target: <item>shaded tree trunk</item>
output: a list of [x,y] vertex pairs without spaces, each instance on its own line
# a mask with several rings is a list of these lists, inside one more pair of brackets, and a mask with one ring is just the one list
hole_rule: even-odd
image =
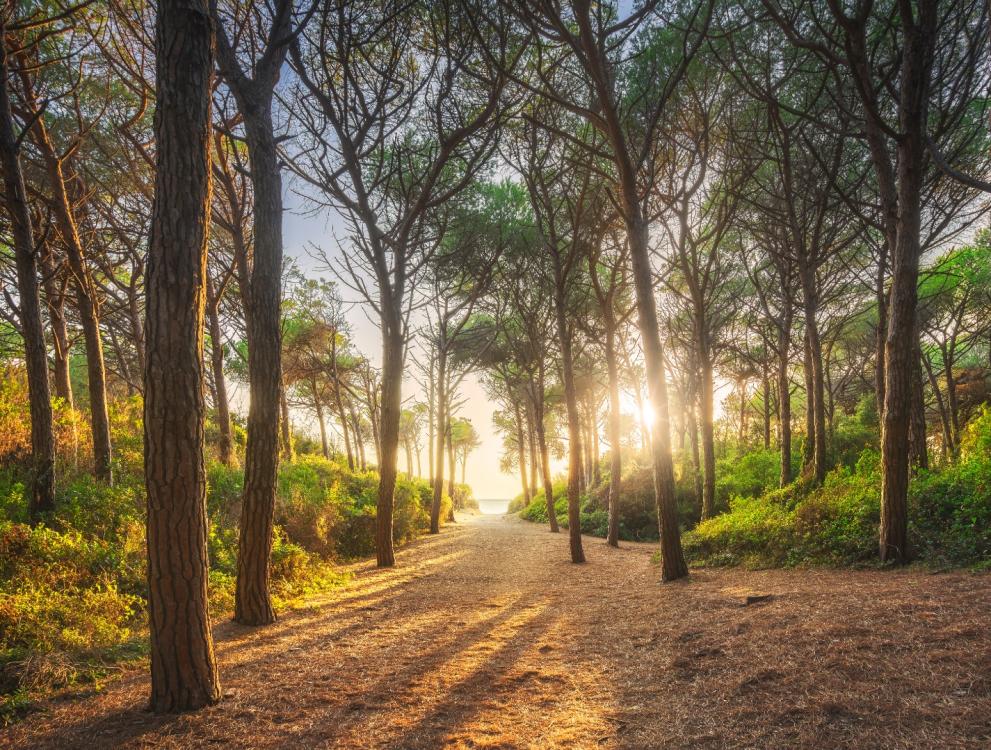
[[607,310],[605,348],[609,387],[609,400],[608,433],[610,448],[610,480],[608,492],[608,511],[607,544],[614,547],[619,547],[619,504],[622,488],[621,419],[621,409],[619,371],[615,345],[615,324],[611,311]]
[[514,398],[513,402],[515,422],[517,430],[517,453],[524,503],[524,507],[528,506],[531,501],[530,486],[527,479],[527,472],[525,434],[523,419],[518,401]]
[[25,355],[31,428],[31,465],[28,483],[28,512],[32,523],[37,523],[43,515],[54,510],[54,435],[47,358],[38,281],[38,272],[34,240],[26,190],[19,155],[19,147],[9,95],[10,74],[7,47],[6,11],[0,15],[0,133],[0,163],[3,171],[4,195],[13,237],[19,299],[19,316]]
[[378,432],[379,470],[380,481],[377,503],[376,538],[376,555],[378,567],[391,567],[395,565],[393,530],[394,495],[396,482],[401,404],[401,385],[403,374],[403,355],[405,344],[402,333],[401,314],[383,294],[381,309],[385,324],[383,328],[383,358],[381,388],[380,425]]
[[206,272],[207,296],[207,311],[211,341],[211,360],[214,388],[214,403],[217,414],[219,433],[219,460],[226,466],[230,466],[232,461],[233,443],[229,405],[224,367],[224,348],[219,318],[219,302],[209,274],[209,267]]
[[181,712],[217,702],[221,696],[208,609],[206,485],[204,458],[203,320],[210,185],[209,143],[212,64],[212,28],[205,0],[159,0],[156,28],[156,181],[147,277],[144,430],[151,669],[151,709],[157,712]]

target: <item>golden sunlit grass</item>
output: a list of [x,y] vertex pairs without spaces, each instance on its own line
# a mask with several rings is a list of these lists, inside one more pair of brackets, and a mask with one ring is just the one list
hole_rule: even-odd
[[401,551],[397,569],[382,571],[365,562],[350,566],[354,581],[264,629],[255,630],[224,622],[216,630],[225,701],[210,709],[178,717],[155,717],[143,711],[148,676],[138,671],[110,686],[105,694],[50,705],[0,737],[0,744],[16,748],[189,747],[336,748],[463,748],[986,747],[991,733],[991,654],[989,576],[962,573],[933,575],[920,571],[696,571],[690,580],[662,587],[647,544],[610,549],[599,540],[586,540],[587,566],[568,564],[565,535],[552,536],[539,526],[498,519],[474,519]]

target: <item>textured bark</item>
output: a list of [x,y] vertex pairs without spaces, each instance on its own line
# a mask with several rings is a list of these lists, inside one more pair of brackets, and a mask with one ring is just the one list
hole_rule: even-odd
[[281,356],[281,284],[283,247],[281,174],[271,112],[273,91],[285,53],[288,18],[277,11],[270,44],[281,44],[255,68],[256,78],[248,79],[242,72],[224,34],[218,34],[220,69],[236,99],[244,123],[252,186],[254,242],[245,316],[248,350],[248,366],[250,394],[245,455],[245,478],[238,555],[238,566],[234,620],[244,625],[263,625],[276,620],[269,589],[270,560],[280,442]]
[[[76,293],[76,303],[85,343],[94,461],[94,473],[97,478],[108,483],[112,482],[111,444],[106,387],[106,373],[99,322],[99,307],[96,288],[89,270],[67,186],[62,160],[50,138],[43,117],[39,116],[33,123],[34,139],[43,159],[52,194],[50,204],[54,213],[55,223],[66,249]],[[21,80],[32,111],[39,112],[26,64],[22,67]]]
[[917,325],[917,288],[920,256],[921,194],[924,179],[925,129],[935,30],[936,2],[925,0],[919,6],[919,20],[911,22],[905,18],[904,45],[900,75],[899,123],[902,133],[897,145],[897,209],[896,240],[892,257],[893,268],[885,346],[885,393],[881,443],[882,461],[881,512],[879,554],[883,562],[905,563],[909,558],[907,533],[908,517],[907,503],[909,474],[907,445],[912,401],[915,348],[912,344]]
[[0,15],[0,125],[0,163],[3,171],[4,197],[13,237],[19,299],[19,313],[27,371],[32,453],[28,491],[28,510],[32,524],[40,520],[42,515],[54,510],[54,442],[46,349],[38,283],[38,272],[34,241],[25,185],[19,157],[19,148],[8,90],[9,72],[5,15]]
[[145,452],[149,602],[151,641],[151,709],[157,712],[180,712],[217,702],[221,697],[208,610],[206,483],[203,453],[204,441],[203,336],[207,228],[209,224],[210,169],[209,150],[212,55],[212,30],[205,0],[159,0],[156,30],[157,67],[156,150],[156,181],[146,286]]

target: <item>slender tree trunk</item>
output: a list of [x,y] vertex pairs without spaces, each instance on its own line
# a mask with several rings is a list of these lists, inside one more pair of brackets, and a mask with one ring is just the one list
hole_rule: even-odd
[[715,448],[713,404],[714,378],[706,331],[697,331],[699,346],[697,355],[699,360],[701,380],[700,402],[701,412],[701,437],[703,465],[702,521],[714,516],[715,506]]
[[694,403],[688,412],[688,430],[690,434],[691,452],[691,456],[693,471],[693,480],[696,505],[701,515],[703,500],[703,477],[701,461],[701,453],[697,420]]
[[941,424],[943,437],[942,442],[942,457],[945,462],[949,459],[952,449],[952,430],[949,417],[938,381],[927,358],[925,356],[922,361],[925,368],[930,386],[933,392]]
[[343,402],[342,389],[342,385],[339,378],[339,371],[337,363],[337,334],[335,330],[331,351],[332,375],[334,382],[334,391],[335,403],[342,430],[349,470],[354,471],[355,467],[355,463],[349,434],[348,423],[348,419]]
[[523,418],[521,412],[518,401],[513,397],[514,414],[517,431],[518,464],[520,472],[522,489],[524,501],[524,507],[527,507],[531,501],[530,486],[527,480],[526,450],[525,443]]
[[636,188],[632,168],[627,168],[623,186],[624,197],[627,203],[625,210],[645,363],[650,402],[655,413],[651,431],[651,446],[662,563],[662,580],[669,581],[684,577],[689,573],[680,541],[670,436],[667,389],[663,353],[660,339],[647,234],[647,226],[636,203]]
[[184,712],[217,702],[221,697],[208,608],[206,485],[204,458],[203,322],[205,299],[205,273],[210,204],[210,165],[209,152],[212,63],[212,30],[206,0],[159,0],[156,28],[157,104],[155,113],[156,181],[146,285],[146,368],[144,380],[144,448],[147,501],[147,531],[151,672],[151,709],[157,712]]
[[222,464],[229,467],[232,461],[233,443],[229,405],[224,367],[224,349],[219,318],[219,300],[215,298],[215,292],[207,268],[207,310],[211,342],[211,360],[215,395],[214,404],[216,409],[219,432],[219,457]]
[[70,356],[68,330],[65,312],[65,292],[60,286],[52,249],[49,244],[41,254],[41,268],[49,321],[52,330],[54,374],[53,382],[56,396],[64,401],[69,408],[74,408],[74,403],[70,370]]
[[[35,140],[44,162],[52,194],[51,203],[57,228],[65,245],[76,290],[76,301],[85,343],[94,457],[94,473],[97,478],[112,484],[112,454],[106,388],[106,374],[99,322],[99,308],[96,289],[89,271],[66,183],[62,162],[49,136],[43,116],[39,116],[34,122]],[[26,96],[33,111],[38,111],[34,98],[33,85],[25,63],[22,67],[21,76]]]
[[545,498],[551,532],[557,533],[559,529],[554,505],[553,486],[550,468],[550,460],[543,419],[543,403],[544,391],[541,383],[538,396],[540,400],[539,404],[535,405],[535,425],[537,436],[537,441],[539,448]]
[[929,465],[926,429],[926,419],[924,393],[924,387],[921,362],[922,355],[917,330],[913,342],[915,354],[915,359],[912,365],[913,369],[912,374],[912,399],[909,450],[911,466],[916,469],[928,469]]
[[279,437],[280,441],[280,448],[283,458],[287,461],[291,462],[294,458],[294,450],[290,412],[287,396],[288,385],[284,382],[280,385],[279,400],[280,418],[279,423],[280,433]]
[[379,472],[380,479],[377,506],[376,537],[376,554],[378,567],[391,567],[395,565],[393,534],[393,515],[398,453],[400,411],[401,413],[404,341],[401,331],[402,326],[399,312],[392,301],[385,298],[383,293],[382,307],[383,315],[389,315],[383,326],[383,357],[381,389],[380,423],[378,440]]
[[780,487],[784,487],[791,483],[792,479],[791,430],[791,403],[790,382],[788,370],[789,366],[789,358],[791,321],[790,316],[786,316],[784,323],[779,330],[778,337],[778,384],[780,439]]
[[317,383],[315,377],[311,382],[311,386],[314,397],[314,406],[320,432],[322,455],[326,458],[330,459],[330,453],[326,426],[323,407],[322,403],[317,390]]
[[609,386],[609,401],[608,434],[610,446],[610,480],[608,492],[608,515],[607,544],[613,547],[619,547],[619,504],[622,488],[621,417],[619,370],[615,347],[615,323],[611,311],[607,310],[605,348]]
[[450,409],[448,409],[449,414],[448,417],[447,442],[449,478],[448,481],[448,494],[452,501],[449,511],[447,521],[454,522],[454,502],[456,491],[456,455],[453,440],[453,427],[450,420]]
[[804,314],[806,326],[807,364],[809,368],[807,382],[812,387],[806,397],[811,401],[811,418],[809,438],[812,442],[811,468],[816,484],[820,484],[824,481],[826,472],[826,419],[822,345],[818,324],[818,304],[815,296],[814,281],[809,270],[806,281]]
[[436,416],[435,421],[438,426],[436,438],[436,449],[433,454],[436,458],[433,475],[433,497],[431,506],[430,533],[435,534],[440,532],[440,514],[443,491],[444,473],[444,449],[446,437],[447,414],[446,409],[447,396],[446,389],[446,353],[438,347],[437,364],[437,376],[435,397],[436,401]]
[[568,482],[567,488],[569,531],[569,541],[572,563],[585,563],[581,535],[580,508],[580,481],[582,446],[580,416],[576,391],[572,347],[572,335],[569,329],[567,320],[566,279],[560,267],[560,259],[555,255],[556,276],[555,293],[555,307],[558,337],[561,351],[561,363],[568,423],[569,451]]
[[54,487],[54,433],[46,349],[38,283],[38,272],[34,240],[9,93],[10,72],[8,64],[6,10],[0,16],[0,164],[2,164],[5,200],[13,237],[18,286],[21,333],[24,344],[31,426],[31,467],[28,485],[28,512],[33,524],[55,508]]
[[762,391],[763,411],[763,443],[765,452],[770,450],[771,442],[771,385],[766,365],[763,371]]

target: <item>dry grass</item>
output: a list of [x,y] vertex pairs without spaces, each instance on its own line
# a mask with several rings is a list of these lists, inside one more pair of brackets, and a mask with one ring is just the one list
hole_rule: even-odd
[[587,566],[568,564],[566,538],[522,522],[479,518],[402,551],[397,570],[381,571],[359,564],[353,585],[266,629],[252,630],[225,623],[216,629],[226,699],[218,706],[181,717],[156,717],[143,710],[148,678],[142,673],[130,673],[102,694],[54,702],[0,736],[0,745],[15,748],[189,747],[224,746],[278,748],[724,748],[729,747],[982,748],[991,746],[991,576],[960,573],[933,575],[923,571],[700,571],[687,582],[660,586],[646,544],[612,550],[597,540],[586,540]]

